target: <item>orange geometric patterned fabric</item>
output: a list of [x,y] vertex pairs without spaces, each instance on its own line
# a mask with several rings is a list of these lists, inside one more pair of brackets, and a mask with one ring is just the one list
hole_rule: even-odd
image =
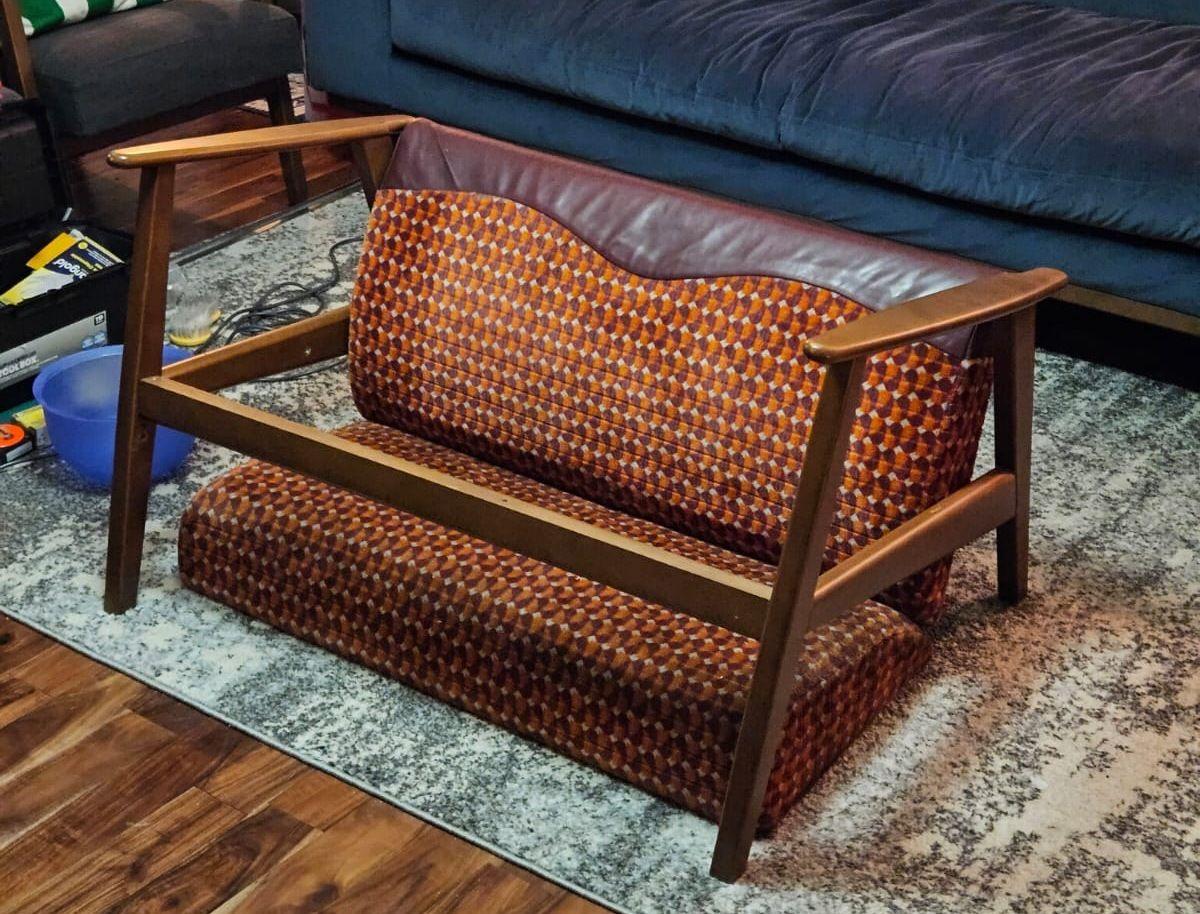
[[[182,519],[179,542],[180,569],[185,584],[196,591],[713,819],[719,814],[758,647],[757,642],[351,493],[262,462],[252,460],[217,479],[198,494]],[[869,602],[807,637],[798,667],[791,707],[759,825],[769,830],[929,657],[929,640],[913,622],[877,603]],[[343,437],[754,579],[771,582],[774,568],[387,426],[363,421],[338,432]]]
[[[350,365],[354,397],[364,417],[434,441],[613,508],[770,564],[777,561],[821,379],[821,368],[802,354],[805,339],[867,313],[867,308],[835,292],[793,280],[750,276],[667,280],[637,276],[613,264],[562,225],[521,203],[480,193],[383,189],[376,198],[352,306]],[[826,556],[828,568],[968,481],[990,388],[990,364],[953,358],[924,342],[870,360]],[[888,592],[883,599],[922,623],[941,614],[948,559]]]

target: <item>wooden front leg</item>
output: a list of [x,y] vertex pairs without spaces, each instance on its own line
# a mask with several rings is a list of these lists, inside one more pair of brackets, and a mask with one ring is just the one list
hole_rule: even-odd
[[997,469],[1011,471],[1015,478],[1015,515],[997,529],[998,595],[1008,603],[1019,602],[1027,593],[1028,573],[1032,427],[1034,380],[1035,308],[1030,307],[998,322],[994,328],[995,352],[995,457]]
[[140,379],[161,374],[164,339],[165,306],[175,166],[164,165],[144,169],[141,179],[118,408],[104,604],[106,611],[117,614],[135,606],[139,581],[156,425],[142,416],[138,401]]
[[795,670],[804,636],[812,625],[815,591],[834,510],[834,497],[842,478],[847,444],[855,412],[862,399],[865,357],[827,365],[789,522],[777,577],[760,642],[759,652],[735,751],[710,872],[719,880],[734,882],[744,871],[794,688]]

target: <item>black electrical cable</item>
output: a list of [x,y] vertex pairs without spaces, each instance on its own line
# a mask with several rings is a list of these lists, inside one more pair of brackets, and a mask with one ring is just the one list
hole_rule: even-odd
[[[196,354],[322,313],[330,306],[324,296],[342,281],[342,267],[337,258],[338,252],[351,245],[361,244],[361,236],[353,236],[335,242],[327,251],[332,273],[310,287],[294,281],[285,281],[272,286],[250,304],[221,317],[217,322],[209,339],[194,350]],[[345,361],[343,356],[308,367],[260,379],[269,382],[283,382],[296,380],[328,370]],[[40,449],[6,464],[0,465],[0,469],[9,469],[28,464],[51,456],[54,449]],[[315,302],[315,307],[305,307],[303,302]],[[283,291],[289,294],[277,298]]]
[[[234,310],[218,319],[208,340],[195,349],[197,354],[264,332],[286,326],[324,312],[330,306],[325,295],[342,281],[342,267],[337,256],[343,248],[363,243],[360,235],[336,241],[326,252],[331,266],[330,274],[313,285],[307,286],[293,280],[284,281],[270,287],[249,305]],[[294,380],[324,371],[341,361],[343,358],[314,366],[261,379],[274,382]]]

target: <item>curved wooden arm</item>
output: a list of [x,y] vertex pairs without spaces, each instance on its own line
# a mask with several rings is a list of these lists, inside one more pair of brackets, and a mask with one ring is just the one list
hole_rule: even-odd
[[394,114],[294,124],[176,140],[114,150],[108,154],[108,164],[120,168],[137,168],[176,164],[210,159],[288,151],[314,146],[347,144],[395,134],[414,119],[411,115]]
[[827,364],[846,361],[903,345],[963,326],[985,323],[1020,311],[1064,286],[1069,279],[1062,271],[1042,267],[1019,273],[1001,273],[912,300],[843,325],[807,341],[804,352],[815,360]]

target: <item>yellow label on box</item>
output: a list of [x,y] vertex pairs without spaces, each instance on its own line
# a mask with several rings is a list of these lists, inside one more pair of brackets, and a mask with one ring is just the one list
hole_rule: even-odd
[[77,239],[65,231],[57,236],[40,250],[25,264],[32,269],[38,269],[42,268],[76,244]]

